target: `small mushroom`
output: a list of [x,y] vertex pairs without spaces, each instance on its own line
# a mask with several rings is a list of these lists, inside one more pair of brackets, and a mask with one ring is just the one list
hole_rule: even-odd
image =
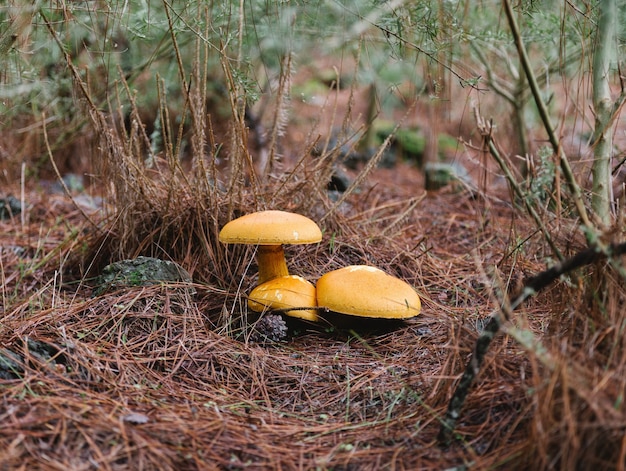
[[[311,321],[317,321],[318,317],[316,307],[316,291],[314,285],[300,276],[294,275],[288,275],[271,279],[255,287],[249,295],[248,305],[254,312],[262,312],[267,309],[274,310],[282,310],[286,315]],[[311,309],[300,309],[302,308],[313,308]],[[291,308],[301,308],[299,309],[289,309]]]
[[405,319],[413,317],[419,314],[421,309],[421,302],[419,296],[409,284],[374,267],[363,265],[353,265],[329,272],[320,277],[316,285],[318,307],[342,314],[370,318],[393,319]]
[[227,223],[220,232],[219,239],[222,243],[231,244],[249,244],[258,245],[257,260],[259,272],[259,284],[278,277],[285,276],[289,274],[286,264],[282,244],[306,244],[319,242],[322,238],[321,230],[314,221],[302,215],[278,210],[269,210],[248,214]]

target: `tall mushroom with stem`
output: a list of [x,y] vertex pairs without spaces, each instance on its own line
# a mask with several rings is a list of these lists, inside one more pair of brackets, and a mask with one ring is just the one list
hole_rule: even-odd
[[248,304],[251,309],[258,312],[268,309],[287,309],[291,307],[301,309],[286,310],[286,315],[316,321],[318,312],[301,308],[315,308],[315,285],[299,276],[289,274],[284,254],[283,244],[307,244],[319,242],[322,238],[321,230],[314,221],[302,215],[278,210],[268,210],[248,214],[227,223],[220,232],[219,239],[224,244],[246,244],[257,245],[258,285],[250,294]]
[[284,254],[283,244],[307,244],[320,242],[322,238],[321,230],[314,221],[302,215],[278,210],[268,210],[248,214],[228,222],[220,231],[219,240],[226,244],[246,244],[258,246],[257,259],[259,274],[258,285],[275,278],[289,275]]

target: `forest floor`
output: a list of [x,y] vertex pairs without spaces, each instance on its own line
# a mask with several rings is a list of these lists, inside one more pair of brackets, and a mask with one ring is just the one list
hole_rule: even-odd
[[[561,453],[572,452],[583,428],[615,434],[623,430],[624,406],[602,422],[590,420],[580,399],[571,399],[563,383],[566,373],[550,371],[537,355],[504,334],[496,337],[460,417],[452,445],[442,448],[436,439],[445,410],[483,324],[504,294],[519,290],[524,280],[555,261],[538,229],[511,200],[506,186],[482,154],[461,151],[451,157],[469,169],[476,186],[454,185],[426,193],[423,174],[412,162],[399,161],[391,168],[375,168],[352,194],[322,223],[324,238],[320,244],[286,248],[290,269],[313,281],[330,269],[360,263],[378,266],[413,285],[422,299],[422,314],[403,323],[366,323],[344,318],[340,325],[289,322],[289,336],[281,342],[252,342],[247,326],[223,321],[231,316],[251,325],[256,320],[245,308],[245,294],[255,283],[248,253],[232,252],[233,260],[221,259],[220,276],[207,275],[214,269],[191,257],[176,259],[193,275],[195,294],[175,286],[137,287],[96,294],[88,278],[76,277],[76,256],[93,253],[94,231],[115,226],[108,216],[115,213],[92,187],[69,196],[53,184],[39,181],[4,189],[25,202],[24,212],[0,221],[0,273],[2,285],[1,348],[0,466],[4,469],[242,469],[309,470],[522,469],[543,459],[544,467],[566,462]],[[558,353],[559,343],[568,366],[584,359],[586,350],[575,350],[570,331],[585,331],[576,307],[584,305],[585,294],[574,279],[560,281],[521,307],[513,320]],[[555,242],[568,255],[584,246],[574,220],[564,218],[549,222]],[[585,404],[619,396],[620,380],[608,378]],[[324,198],[304,206],[310,218],[322,217],[334,203]],[[598,345],[613,332],[596,331]],[[601,463],[596,453],[582,468]],[[281,209],[299,208],[285,197]],[[209,246],[217,238],[207,222]],[[545,410],[545,404],[557,404],[554,410]],[[306,109],[294,114],[303,120]],[[180,223],[181,233],[192,229]]]

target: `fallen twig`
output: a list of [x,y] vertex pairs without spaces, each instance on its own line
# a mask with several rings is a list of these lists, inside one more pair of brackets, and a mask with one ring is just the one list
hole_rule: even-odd
[[478,374],[481,366],[492,340],[502,328],[503,320],[520,305],[529,298],[548,286],[562,275],[583,266],[626,253],[626,241],[625,243],[605,245],[599,243],[528,279],[520,293],[508,304],[504,304],[492,312],[488,321],[476,342],[471,357],[448,405],[447,412],[442,420],[438,438],[439,444],[443,446],[449,445],[458,419],[460,415],[471,386]]

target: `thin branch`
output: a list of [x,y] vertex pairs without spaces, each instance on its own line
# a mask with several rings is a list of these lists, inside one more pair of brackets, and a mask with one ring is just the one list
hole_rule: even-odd
[[480,115],[477,108],[475,110],[475,117],[479,131],[483,139],[483,145],[487,146],[490,153],[501,169],[507,181],[513,190],[515,194],[524,204],[525,209],[532,218],[538,228],[541,232],[557,258],[562,261],[564,257],[554,242],[542,219],[531,204],[528,197],[523,193],[505,161],[501,156],[494,142],[491,132],[491,126],[486,124],[484,119]]
[[521,37],[520,31],[509,0],[503,0],[503,4],[508,21],[520,59],[528,81],[532,94],[554,153],[557,155],[561,169],[569,186],[579,216],[583,224],[589,228],[593,227],[592,226],[586,211],[581,191],[557,136],[552,125],[547,108],[542,98],[536,78],[531,66],[530,61]]

